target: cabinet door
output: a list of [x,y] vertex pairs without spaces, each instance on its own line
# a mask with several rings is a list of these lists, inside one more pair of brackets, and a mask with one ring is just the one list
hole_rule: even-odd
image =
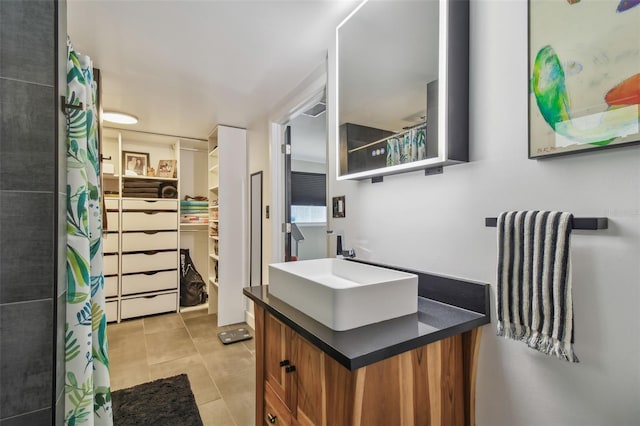
[[291,329],[272,316],[268,314],[265,317],[265,343],[264,360],[265,380],[271,387],[274,392],[287,407],[290,411],[292,409],[290,404],[292,391],[292,378],[294,371],[287,372],[287,367],[291,367],[294,363],[289,354],[289,343],[292,333]]
[[292,357],[295,361],[296,365],[296,386],[294,398],[292,402],[293,412],[293,416],[299,425],[321,425],[326,424],[323,407],[326,406],[325,375],[325,357],[323,352],[315,346],[296,333],[292,331]]

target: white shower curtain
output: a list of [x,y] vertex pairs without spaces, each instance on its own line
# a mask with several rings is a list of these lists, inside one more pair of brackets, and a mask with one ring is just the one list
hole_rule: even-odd
[[84,109],[68,109],[67,143],[67,297],[65,335],[65,425],[113,425],[110,388],[104,290],[102,235],[101,192],[99,174],[100,163],[97,134],[96,90],[90,58],[76,53],[68,39],[67,86],[67,103],[74,105],[83,105]]

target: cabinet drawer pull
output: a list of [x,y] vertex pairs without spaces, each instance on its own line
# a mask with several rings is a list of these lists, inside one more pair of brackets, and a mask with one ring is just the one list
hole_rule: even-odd
[[147,211],[143,211],[144,214],[148,215],[152,215],[160,213],[158,211],[148,210]]
[[274,415],[270,413],[267,413],[267,418],[270,424],[275,424],[277,420],[277,416]]
[[279,365],[281,366],[279,367],[284,367],[290,365],[290,361],[288,360],[282,360],[283,361],[280,361]]
[[149,250],[151,251],[146,251],[141,254],[148,255],[154,255],[159,253],[159,251],[157,250]]
[[285,368],[286,373],[288,373],[295,372],[296,370],[296,369],[295,365],[290,365]]

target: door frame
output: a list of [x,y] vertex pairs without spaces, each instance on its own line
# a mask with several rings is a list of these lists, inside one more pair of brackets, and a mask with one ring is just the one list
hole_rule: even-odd
[[[321,100],[327,88],[327,60],[295,89],[291,93],[271,117],[269,121],[269,146],[271,169],[271,204],[271,258],[270,263],[279,262],[284,262],[285,251],[284,240],[281,235],[285,216],[284,207],[285,200],[284,187],[284,161],[281,146],[284,142],[284,134],[287,123]],[[328,132],[327,134],[327,146],[328,144]],[[328,118],[326,122],[328,127]]]

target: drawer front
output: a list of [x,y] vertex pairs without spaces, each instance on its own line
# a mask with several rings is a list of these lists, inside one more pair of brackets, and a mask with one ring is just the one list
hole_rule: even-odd
[[113,231],[117,232],[119,228],[119,214],[116,210],[116,212],[111,212],[107,211],[107,227],[106,225],[107,231]]
[[119,207],[119,201],[118,199],[110,198],[105,198],[105,207],[107,211],[117,211]]
[[118,317],[118,302],[116,301],[112,301],[110,302],[106,302],[105,307],[105,315],[106,313],[107,322],[113,322],[117,321]]
[[104,286],[105,297],[112,297],[117,296],[118,292],[118,276],[111,276],[107,277],[104,277],[104,281],[105,287]]
[[118,234],[116,233],[107,233],[103,239],[103,253],[116,253],[119,251]]
[[122,209],[125,210],[177,210],[178,203],[176,199],[167,199],[149,200],[127,199],[122,199]]
[[103,258],[103,271],[104,275],[118,275],[118,255],[105,255]]
[[177,232],[157,232],[151,233],[136,232],[132,233],[122,233],[122,252],[142,251],[172,249],[177,249]]
[[132,273],[152,271],[172,269],[177,269],[178,262],[177,255],[177,251],[170,251],[168,252],[154,252],[134,254],[126,254],[122,255],[122,273]]
[[170,294],[165,294],[127,299],[121,301],[121,318],[124,319],[167,312],[173,311],[177,311],[177,293],[168,293]]
[[149,273],[126,275],[122,275],[122,294],[126,295],[147,292],[173,289],[177,289],[178,285],[178,274],[177,269],[173,271],[165,271]]
[[267,382],[265,382],[265,392],[264,417],[263,415],[264,424],[285,426],[292,425],[292,416],[290,412],[278,397]]
[[177,230],[177,212],[122,212],[122,228],[124,231],[151,230]]

